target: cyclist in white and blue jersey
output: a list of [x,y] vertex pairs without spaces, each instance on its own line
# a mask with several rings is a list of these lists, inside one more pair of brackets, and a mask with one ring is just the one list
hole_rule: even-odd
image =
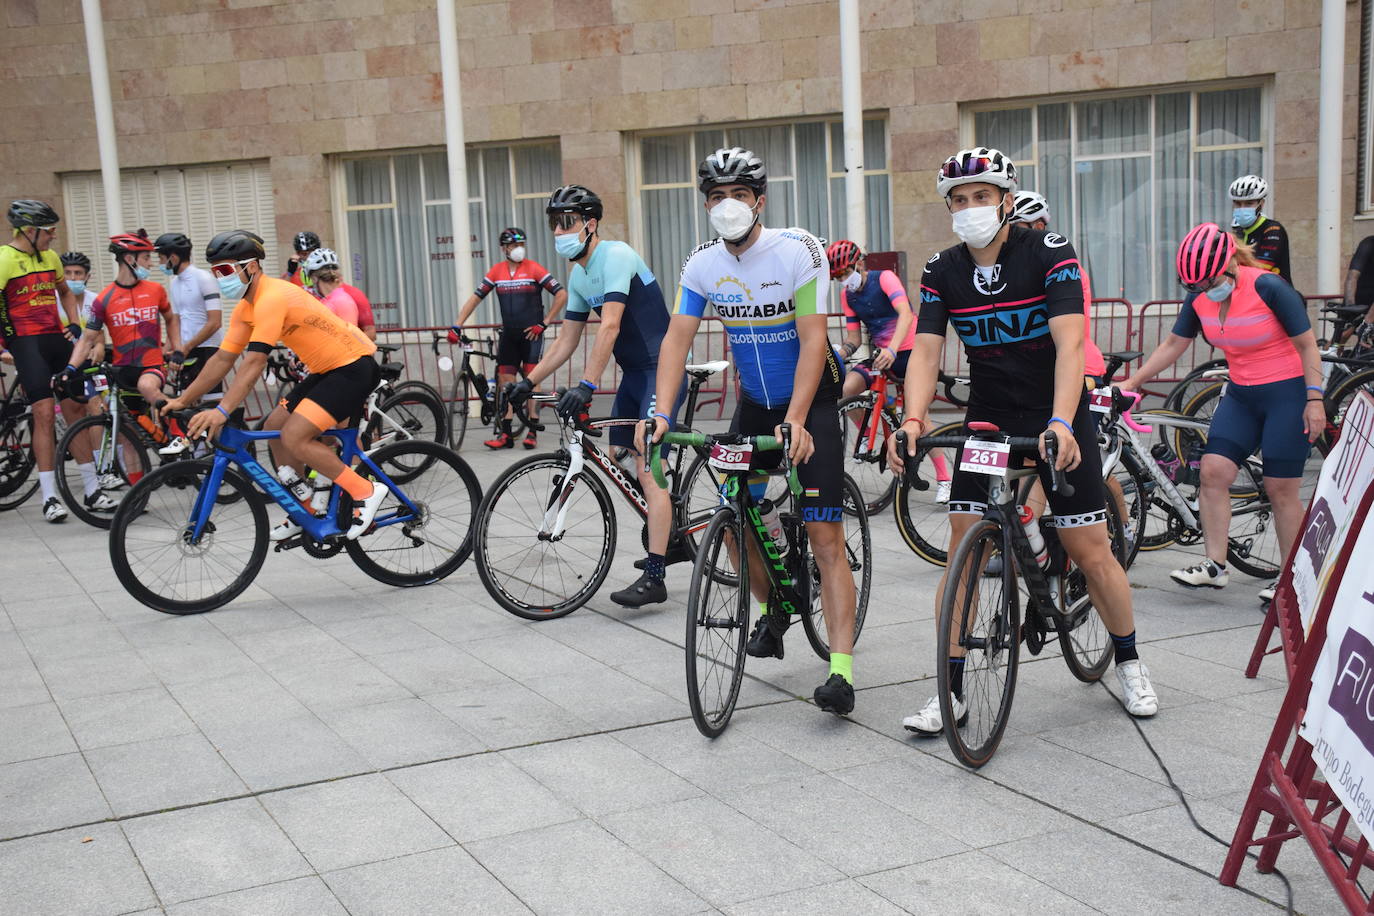
[[[766,229],[759,221],[768,182],[763,162],[751,152],[737,147],[718,150],[701,163],[697,177],[717,240],[699,246],[684,263],[673,315],[659,355],[657,386],[658,403],[668,403],[681,392],[683,367],[708,303],[726,328],[743,393],[730,429],[747,435],[779,435],[782,422],[791,426],[791,452],[803,491],[799,507],[820,572],[822,605],[831,646],[830,677],[813,694],[819,708],[845,715],[854,709],[852,658],[856,598],[853,574],[846,557],[843,526],[843,436],[837,404],[843,371],[827,338],[829,267],[821,243],[804,229]],[[749,655],[783,658],[784,611],[769,606],[768,595],[754,592],[762,613],[746,647]],[[767,582],[758,556],[751,548],[751,589]],[[762,472],[782,459],[776,451],[755,456],[754,468]],[[671,427],[672,418],[656,413],[655,442]],[[757,497],[763,495],[764,474],[750,480]]]
[[[561,417],[585,414],[613,355],[622,373],[612,410],[613,418],[645,419],[654,414],[653,387],[659,349],[668,324],[668,310],[658,282],[639,254],[625,242],[599,239],[596,232],[604,210],[600,197],[583,186],[569,185],[553,191],[546,208],[557,252],[573,264],[567,287],[568,296],[562,329],[553,345],[526,378],[510,387],[511,404],[516,407],[575,353],[592,310],[601,320],[579,384],[568,389],[556,406]],[[622,606],[635,607],[666,601],[666,554],[671,531],[672,507],[669,495],[657,486],[641,461],[636,461],[639,481],[648,509],[648,549],[641,577],[624,589],[611,594],[611,599]],[[634,427],[622,426],[611,428],[610,445],[630,448],[634,447]],[[670,404],[674,417],[684,397],[675,397],[660,403]]]

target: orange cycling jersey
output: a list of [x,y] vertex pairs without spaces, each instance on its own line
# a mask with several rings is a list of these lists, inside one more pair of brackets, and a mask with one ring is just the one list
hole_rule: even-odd
[[56,252],[50,251],[28,254],[8,245],[0,246],[0,339],[62,332],[63,328],[58,319],[58,303],[57,284],[64,280],[63,267]]
[[357,328],[340,319],[310,293],[286,280],[260,276],[250,294],[239,301],[233,310],[229,326],[220,348],[236,355],[246,348],[265,353],[279,343],[289,347],[313,374],[324,373],[353,362],[376,351],[376,346]]
[[160,366],[163,362],[159,316],[170,314],[171,306],[164,287],[150,280],[142,280],[127,288],[114,282],[103,290],[93,305],[86,329],[98,331],[108,327],[115,353],[114,364],[118,366]]

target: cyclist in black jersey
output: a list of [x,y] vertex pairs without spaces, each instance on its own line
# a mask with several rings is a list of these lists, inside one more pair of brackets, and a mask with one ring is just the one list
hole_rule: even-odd
[[[946,328],[952,324],[968,354],[971,380],[967,420],[993,422],[1007,435],[1041,437],[1040,478],[1049,493],[1049,469],[1044,460],[1044,434],[1054,432],[1059,442],[1056,464],[1076,490],[1071,498],[1052,491],[1049,499],[1061,543],[1086,576],[1090,595],[1114,641],[1117,673],[1131,715],[1154,716],[1159,703],[1136,650],[1131,593],[1125,572],[1111,551],[1105,523],[1105,499],[1098,447],[1084,387],[1083,275],[1074,248],[1064,236],[1011,224],[1016,184],[1014,164],[998,150],[977,148],[963,151],[946,160],[937,176],[937,186],[952,214],[954,231],[963,242],[937,253],[926,264],[920,287],[921,302],[915,341],[905,383],[907,455],[898,455],[895,436],[889,443],[889,459],[899,470],[926,426],[923,418],[933,398]],[[956,470],[949,505],[952,550],[987,508],[987,489],[982,476]],[[938,698],[932,698],[919,713],[904,720],[907,729],[923,735],[941,734],[943,725]],[[962,710],[963,658],[949,655],[955,709]]]

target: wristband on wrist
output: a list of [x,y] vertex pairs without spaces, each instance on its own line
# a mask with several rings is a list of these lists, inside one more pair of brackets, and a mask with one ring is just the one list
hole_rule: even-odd
[[1321,386],[1311,385],[1306,386],[1306,390],[1311,391],[1315,391],[1319,393],[1319,394],[1324,393],[1324,388]]
[[585,387],[594,393],[598,390],[596,385],[585,379],[581,379],[578,385]]
[[1308,403],[1320,402],[1324,402],[1324,398],[1320,397],[1309,397],[1306,399]]
[[1058,422],[1068,429],[1071,435],[1075,433],[1072,424],[1063,418],[1056,416],[1051,416],[1049,423],[1053,423]]
[[230,414],[223,409],[222,405],[216,404],[215,409],[219,411],[226,419],[230,419]]
[[907,423],[914,422],[920,424],[920,431],[923,432],[926,428],[926,424],[924,420],[918,417],[907,417],[900,425],[904,427]]
[[655,418],[661,419],[670,426],[672,425],[672,419],[668,416],[660,412],[656,412],[651,415]]

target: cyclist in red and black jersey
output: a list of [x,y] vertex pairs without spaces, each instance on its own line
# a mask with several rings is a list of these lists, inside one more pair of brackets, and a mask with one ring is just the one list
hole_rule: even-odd
[[[993,422],[1007,435],[1041,437],[1040,475],[1046,491],[1050,491],[1044,448],[1045,435],[1053,432],[1060,443],[1055,462],[1076,490],[1072,496],[1052,492],[1049,498],[1061,544],[1084,573],[1092,599],[1113,639],[1117,672],[1128,711],[1135,716],[1154,716],[1158,700],[1137,654],[1130,585],[1109,544],[1098,446],[1084,386],[1083,274],[1073,247],[1064,236],[1011,224],[1016,180],[1014,164],[998,150],[977,148],[962,151],[944,162],[937,176],[937,187],[953,215],[953,229],[963,242],[937,253],[925,264],[917,331],[905,386],[907,455],[898,454],[895,435],[889,443],[889,458],[897,469],[916,451],[916,439],[927,427],[923,417],[933,399],[946,327],[952,324],[968,354],[971,379],[967,420]],[[982,476],[956,470],[949,503],[952,548],[987,509],[987,489]],[[939,698],[933,698],[918,714],[905,718],[904,727],[921,735],[941,734],[943,727]],[[962,695],[963,658],[951,648],[948,664],[955,710],[966,709]]]
[[[521,228],[511,227],[502,231],[498,242],[506,259],[488,271],[473,294],[465,301],[449,334],[449,343],[458,343],[463,326],[482,299],[495,289],[500,309],[502,326],[497,345],[497,383],[501,391],[507,383],[515,381],[520,367],[528,374],[541,359],[543,348],[543,333],[566,305],[568,294],[550,272],[526,255],[526,234]],[[501,432],[483,444],[493,449],[514,447],[509,408]],[[523,441],[524,448],[531,449],[538,445],[535,430],[531,427]],[[546,315],[543,309],[543,292],[553,295],[552,306]]]

